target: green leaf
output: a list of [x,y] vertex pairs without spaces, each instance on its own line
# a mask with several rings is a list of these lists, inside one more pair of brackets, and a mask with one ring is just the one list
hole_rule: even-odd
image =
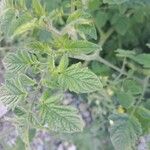
[[36,26],[37,28],[37,19],[35,18],[31,20],[31,21],[24,24],[23,24],[17,28],[14,32],[13,36],[11,37],[14,37],[24,33],[30,30],[33,30]]
[[144,133],[148,134],[146,133],[150,133],[150,110],[149,110],[142,106],[140,106],[136,108],[135,115],[138,119],[142,126],[142,128],[144,132]]
[[26,13],[19,13],[18,16],[13,19],[11,23],[12,24],[9,30],[10,30],[9,33],[9,35],[13,35],[14,33],[17,29],[18,28],[31,21],[32,19],[32,17],[30,13],[28,12],[24,12]]
[[31,48],[31,50],[32,50],[37,53],[37,52],[40,53],[45,53],[50,54],[51,50],[48,44],[49,43],[44,43],[37,41],[35,41],[29,44],[29,48]]
[[117,21],[117,23],[116,21],[113,25],[116,31],[121,35],[125,35],[125,34],[127,31],[129,27],[129,23],[127,22],[129,22],[128,18],[124,17],[119,17]]
[[15,10],[13,9],[9,9],[5,10],[5,12],[1,15],[0,24],[0,31],[4,33],[5,35],[9,35],[10,29],[12,26],[12,22],[15,17]]
[[96,20],[96,24],[98,28],[100,28],[104,26],[109,18],[108,17],[108,13],[107,13],[104,11],[99,10],[96,15],[96,19],[95,17]]
[[84,93],[93,92],[101,89],[102,87],[102,85],[98,77],[91,71],[87,68],[83,68],[78,64],[74,64],[68,68],[63,72],[59,75],[59,77],[58,82],[61,87],[65,89],[70,89],[68,90],[73,91],[77,93]]
[[119,5],[125,3],[129,4],[129,6],[132,6],[132,4],[136,6],[136,4],[143,5],[141,6],[148,5],[150,4],[149,0],[141,0],[143,1],[139,0],[103,0],[104,3],[107,3],[111,5],[115,5],[115,4]]
[[129,58],[135,55],[135,52],[130,50],[117,49],[116,52],[118,53],[116,55],[119,57],[125,57]]
[[132,106],[132,105],[134,102],[134,98],[130,92],[126,93],[128,92],[118,91],[117,92],[117,98],[119,102],[123,107],[128,108],[131,106]]
[[137,113],[143,118],[150,121],[150,110],[147,109],[141,106],[142,107],[138,107],[136,110]]
[[17,138],[15,145],[14,144],[13,148],[10,149],[14,150],[25,150],[25,145],[21,138]]
[[67,55],[63,55],[61,58],[58,68],[58,69],[60,72],[64,70],[68,67],[69,63],[69,60]]
[[35,81],[26,75],[22,73],[20,74],[19,75],[19,80],[23,86],[34,86],[36,83],[36,81]]
[[59,47],[61,51],[71,53],[69,54],[75,55],[84,54],[88,54],[93,52],[99,49],[101,50],[101,47],[98,45],[87,41],[79,40],[73,40],[75,41],[71,40],[66,40],[64,44],[65,45],[62,45]]
[[121,4],[128,1],[129,0],[103,0],[104,3],[113,4]]
[[135,145],[139,137],[142,133],[141,125],[138,120],[134,117],[129,116],[125,114],[120,115],[116,114],[112,114],[109,119],[111,120],[112,124],[110,130],[110,137],[113,145],[116,150],[133,150],[133,147],[135,147]]
[[42,5],[41,6],[40,0],[32,0],[32,5],[33,9],[36,14],[36,15],[40,17],[45,15],[45,10]]
[[4,86],[0,87],[0,101],[6,106],[11,109],[13,109],[18,105],[19,101],[20,101],[24,100],[27,95],[23,88],[18,80],[14,80],[12,79],[10,80],[6,80],[6,82]]
[[150,68],[150,54],[142,53],[144,54],[140,54],[132,57],[133,60],[138,63],[142,65],[144,66],[142,67],[149,68]]
[[21,72],[25,72],[29,67],[34,66],[38,64],[38,62],[35,56],[26,51],[19,51],[15,53],[8,53],[8,55],[4,58],[3,62],[5,67],[7,71],[17,73],[20,71]]
[[44,91],[40,99],[41,99],[41,101],[45,103],[46,105],[46,103],[51,104],[49,103],[57,105],[55,104],[61,104],[59,103],[63,100],[64,96],[64,95],[59,92],[60,93],[57,93],[53,94],[53,91],[52,91],[48,89]]
[[48,102],[44,103],[41,105],[42,117],[44,116],[44,123],[47,124],[48,124],[48,128],[52,131],[58,132],[69,133],[79,132],[83,130],[84,125],[83,121],[79,115],[78,116],[78,112],[75,108],[68,106],[63,106],[57,105],[50,101],[51,102],[46,101]]
[[76,29],[79,33],[82,38],[82,34],[83,34],[92,38],[96,40],[97,38],[97,32],[95,26],[91,24],[82,24],[84,25],[80,24],[82,25],[78,25],[77,24]]
[[96,40],[97,38],[97,34],[96,30],[93,19],[91,15],[91,14],[88,13],[84,11],[78,10],[77,10],[68,17],[67,24],[68,22],[70,26],[76,29],[76,30],[80,35],[82,38],[86,38],[83,36],[87,36]]
[[78,22],[79,21],[77,20],[83,19],[87,19],[87,23],[88,21],[89,23],[88,19],[91,19],[93,17],[88,13],[87,12],[80,10],[76,10],[78,11],[75,11],[71,14],[69,16],[67,20],[67,23],[74,23],[72,22],[77,23],[77,21],[80,25],[81,24],[84,22]]
[[20,107],[16,107],[14,110],[14,114],[17,116],[22,116],[26,115],[27,112],[25,112],[27,111],[23,109],[25,108]]
[[103,3],[101,0],[89,0],[88,3],[88,7],[91,11],[94,10],[92,11],[99,10],[99,6]]
[[103,76],[108,76],[109,75],[111,71],[109,67],[100,63],[97,61],[92,61],[91,65],[91,69],[95,74]]
[[140,94],[142,92],[142,88],[140,84],[136,81],[132,79],[128,79],[124,81],[123,84],[124,91],[129,92],[130,90],[131,93],[137,95],[135,94]]

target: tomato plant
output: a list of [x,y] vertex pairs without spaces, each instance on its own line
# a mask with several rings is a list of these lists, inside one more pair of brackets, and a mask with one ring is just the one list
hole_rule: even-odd
[[[150,130],[149,84],[150,70],[150,57],[149,50],[150,46],[149,42],[150,32],[150,2],[147,0],[82,0],[20,0],[6,0],[4,8],[1,15],[0,25],[1,31],[1,47],[3,51],[3,63],[5,70],[5,82],[0,88],[0,101],[7,110],[12,112],[13,116],[7,118],[16,128],[18,132],[18,136],[26,150],[31,150],[31,131],[45,130],[51,133],[72,136],[70,139],[76,142],[79,150],[87,149],[91,150],[96,136],[96,141],[95,150],[102,149],[131,150],[136,148],[140,137],[149,134]],[[92,123],[88,126],[82,117],[78,109],[73,106],[63,104],[66,92],[70,93],[83,100],[88,104],[92,115]],[[98,139],[106,137],[101,135],[106,135],[109,140],[110,146],[104,148]],[[80,138],[85,142],[81,143]]]

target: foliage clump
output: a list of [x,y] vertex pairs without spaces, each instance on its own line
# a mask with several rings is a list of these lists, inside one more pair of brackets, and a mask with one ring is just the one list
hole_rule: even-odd
[[[150,3],[146,0],[142,1],[116,0],[98,0],[76,1],[58,0],[44,1],[32,0],[32,4],[29,0],[6,0],[6,5],[0,21],[0,27],[3,39],[10,42],[12,47],[6,49],[10,51],[4,56],[3,62],[5,69],[5,82],[0,88],[0,101],[8,110],[12,111],[14,117],[12,121],[18,130],[20,137],[24,144],[26,149],[30,149],[30,129],[38,130],[41,129],[56,133],[69,133],[82,132],[84,128],[83,136],[84,141],[84,133],[90,140],[89,131],[86,131],[85,124],[79,112],[75,107],[63,105],[64,94],[66,91],[85,99],[91,108],[94,125],[99,121],[99,126],[95,133],[98,137],[104,134],[109,135],[113,146],[117,150],[130,150],[135,149],[140,136],[150,133],[150,113],[148,105],[149,101],[146,95],[149,89],[150,64],[149,43],[150,31],[149,27],[150,23]],[[79,142],[76,138],[79,134],[76,134],[72,139]],[[95,149],[97,150],[101,145],[99,141]]]

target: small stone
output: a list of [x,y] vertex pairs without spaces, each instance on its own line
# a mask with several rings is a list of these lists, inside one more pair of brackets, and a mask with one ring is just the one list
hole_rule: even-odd
[[0,118],[4,116],[7,112],[7,110],[8,112],[7,107],[0,103]]
[[77,150],[75,145],[70,145],[72,146],[69,146],[67,150]]

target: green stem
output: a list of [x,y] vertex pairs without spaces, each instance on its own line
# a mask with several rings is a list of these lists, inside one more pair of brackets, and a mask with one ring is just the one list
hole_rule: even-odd
[[99,31],[101,36],[99,43],[102,47],[103,47],[103,46],[108,39],[112,34],[114,31],[114,30],[115,29],[111,28],[105,33],[102,31],[101,30]]
[[72,58],[78,59],[86,61],[91,61],[95,60],[101,63],[102,63],[116,71],[125,75],[126,75],[128,74],[124,71],[121,70],[123,69],[121,69],[109,62],[98,55],[96,54],[98,53],[93,53],[95,54],[87,55],[73,56],[69,56]]
[[[77,56],[73,56],[71,55],[68,57],[73,58],[86,61],[94,61],[95,60],[109,67],[110,68],[111,68],[116,71],[120,73],[122,75],[128,76],[128,73],[124,70],[119,68],[111,63],[104,59],[100,56],[96,53],[98,52],[95,53],[90,55],[84,55],[84,54]],[[133,77],[133,78],[141,83],[142,83],[144,82],[140,79],[136,77]]]
[[121,73],[125,71],[126,62],[126,58],[124,58],[121,70],[123,71],[121,72],[120,73],[115,79],[114,82],[118,81],[123,74]]
[[24,135],[25,133],[25,140],[26,138],[25,145],[25,149],[27,150],[31,150],[29,138],[29,127],[28,125],[27,130],[26,128]]

